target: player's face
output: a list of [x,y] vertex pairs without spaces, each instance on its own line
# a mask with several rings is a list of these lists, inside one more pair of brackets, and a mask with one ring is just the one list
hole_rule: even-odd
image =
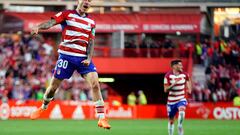
[[183,71],[183,67],[182,62],[177,63],[179,64],[174,65],[174,69],[177,71],[182,72]]
[[82,12],[87,12],[87,11],[91,6],[91,1],[93,0],[79,0],[80,8],[78,9]]

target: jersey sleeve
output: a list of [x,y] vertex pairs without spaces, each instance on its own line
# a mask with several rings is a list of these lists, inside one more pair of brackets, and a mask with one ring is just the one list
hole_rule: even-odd
[[189,81],[189,74],[187,73],[185,73],[186,77],[186,81]]
[[167,77],[164,77],[164,85],[168,84],[168,81]]
[[95,26],[95,21],[94,24],[91,25],[91,32],[89,36],[90,39],[95,39],[95,31],[96,33]]
[[56,20],[56,23],[59,24],[65,20],[65,16],[66,12],[65,11],[59,12],[50,18]]
[[170,85],[170,80],[168,72],[166,75],[165,73],[164,80],[164,85]]

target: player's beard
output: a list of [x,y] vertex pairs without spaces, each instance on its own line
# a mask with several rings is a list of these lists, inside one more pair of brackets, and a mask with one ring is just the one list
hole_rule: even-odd
[[181,72],[184,70],[181,68],[179,68],[178,71]]

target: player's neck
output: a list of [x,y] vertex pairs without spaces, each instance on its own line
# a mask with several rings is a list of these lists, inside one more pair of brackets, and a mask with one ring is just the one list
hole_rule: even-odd
[[179,71],[175,70],[173,70],[173,74],[175,75],[179,75],[181,73]]

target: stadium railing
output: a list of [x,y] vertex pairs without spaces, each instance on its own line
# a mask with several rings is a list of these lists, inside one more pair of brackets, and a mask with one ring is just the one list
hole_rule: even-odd
[[168,58],[175,57],[181,57],[188,58],[190,53],[190,50],[180,50],[177,48],[171,48],[167,49],[163,48],[132,48],[118,49],[106,47],[95,47],[95,49],[94,56],[97,57],[141,57],[154,58],[159,57],[157,58],[164,57]]

